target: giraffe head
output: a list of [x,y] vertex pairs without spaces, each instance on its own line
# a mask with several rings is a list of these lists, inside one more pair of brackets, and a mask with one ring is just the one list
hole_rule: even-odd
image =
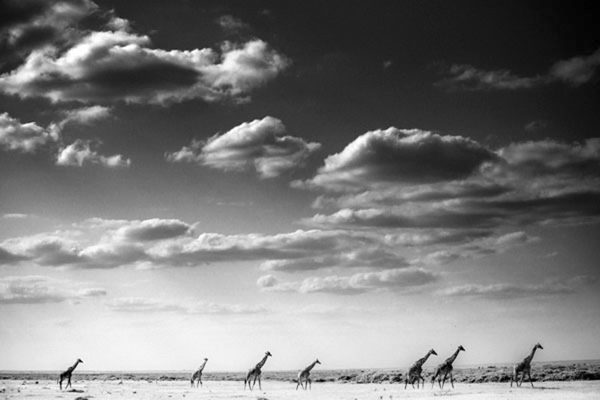
[[542,345],[538,342],[534,347],[540,349],[544,350],[543,349]]
[[83,363],[83,361],[82,360],[78,358],[77,361],[79,363]]
[[267,357],[272,356],[272,355],[268,350],[265,354]]
[[204,361],[208,361],[208,358],[204,358]]
[[466,351],[465,348],[461,345],[459,345],[458,348],[459,351]]
[[315,362],[317,364],[321,364],[321,363],[317,358]]
[[430,354],[432,354],[436,356],[438,355],[436,351],[433,349],[431,349],[430,352]]

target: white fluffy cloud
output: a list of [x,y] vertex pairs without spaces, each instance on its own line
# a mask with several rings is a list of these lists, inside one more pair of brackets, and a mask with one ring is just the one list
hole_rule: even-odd
[[56,165],[67,166],[76,166],[80,167],[89,164],[95,164],[111,168],[116,168],[129,167],[131,163],[131,159],[125,158],[120,154],[109,156],[105,156],[98,153],[92,149],[93,144],[92,142],[78,139],[71,144],[59,150],[56,161]]
[[165,50],[152,48],[149,37],[121,30],[90,32],[65,52],[41,50],[34,50],[20,67],[0,76],[0,91],[22,97],[45,97],[54,102],[80,101],[84,103],[122,101],[130,103],[149,103],[162,104],[198,98],[208,101],[232,100],[247,101],[250,92],[271,80],[287,67],[289,63],[285,57],[270,48],[265,41],[255,40],[240,44],[226,42],[219,49]]
[[34,152],[53,140],[49,131],[33,122],[27,123],[22,123],[17,119],[10,117],[7,112],[0,114],[0,144],[4,149],[30,153]]
[[300,138],[287,135],[285,125],[278,119],[268,116],[262,119],[240,124],[223,134],[218,134],[209,138],[207,142],[193,141],[191,145],[187,146],[176,152],[167,154],[167,160],[174,162],[187,161],[223,170],[242,171],[254,168],[261,178],[270,178],[278,176],[286,171],[302,166],[308,157],[321,146],[317,143],[307,142]]
[[324,164],[313,179],[302,183],[296,181],[295,186],[315,187],[328,190],[355,191],[367,188],[395,183],[413,184],[446,181],[465,178],[474,173],[486,162],[494,160],[496,157],[494,153],[472,140],[459,136],[440,135],[436,133],[414,129],[399,129],[392,127],[385,130],[376,130],[365,133],[346,146],[342,152],[328,156]]

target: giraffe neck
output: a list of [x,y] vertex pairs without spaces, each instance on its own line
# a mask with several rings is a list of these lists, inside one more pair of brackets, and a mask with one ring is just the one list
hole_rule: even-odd
[[524,361],[528,364],[530,364],[532,360],[537,349],[537,346],[534,346],[531,352],[531,354],[527,357],[526,357]]
[[460,348],[455,351],[455,352],[451,357],[446,360],[446,364],[453,364],[453,363],[457,357],[460,351]]
[[207,360],[204,360],[204,361],[199,368],[200,373],[202,371],[203,371],[204,368],[207,362]]
[[425,363],[432,353],[430,350],[425,356],[417,361],[417,365],[420,366],[421,366]]
[[75,370],[75,369],[78,365],[80,361],[78,360],[68,369],[71,371]]
[[304,369],[304,372],[309,372],[313,369],[317,362],[316,359],[313,363]]
[[266,354],[261,361],[257,364],[255,368],[259,370],[263,367],[266,362],[268,357],[268,355]]

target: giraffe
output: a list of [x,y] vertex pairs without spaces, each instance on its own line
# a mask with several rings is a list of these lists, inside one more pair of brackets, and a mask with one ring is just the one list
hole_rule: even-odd
[[201,379],[203,370],[208,360],[208,358],[204,358],[204,362],[200,365],[199,369],[192,374],[191,379],[191,387],[193,387],[195,379],[196,381],[197,379],[196,387],[198,387],[198,385],[202,385],[202,381]]
[[[525,357],[521,362],[514,366],[513,370],[513,374],[511,376],[511,388],[514,380],[518,388],[522,385],[526,374],[528,375],[532,388],[534,387],[532,382],[531,375],[531,362],[537,349],[544,349],[540,343],[536,343],[533,348],[529,356]],[[518,376],[521,372],[521,380],[519,384]]]
[[59,379],[58,381],[60,390],[62,390],[62,384],[63,380],[67,379],[67,384],[65,388],[66,389],[71,386],[71,377],[73,372],[79,363],[83,363],[83,361],[82,360],[78,358],[76,362],[65,371],[60,374]]
[[422,366],[432,354],[438,356],[434,349],[431,349],[426,355],[415,362],[409,370],[405,378],[405,389],[407,388],[407,384],[410,382],[414,389],[414,383],[416,379],[418,389],[421,380],[424,388],[425,381],[422,375]]
[[[246,388],[246,384],[248,384],[249,390],[253,390],[257,380],[259,384],[259,390],[262,390],[261,385],[261,369],[266,362],[268,357],[272,355],[268,350],[262,360],[257,363],[256,366],[248,371],[246,378],[244,382],[244,389]],[[253,377],[253,383],[251,381]]]
[[[298,390],[298,386],[304,387],[302,389],[306,390],[308,385],[311,389],[312,381],[309,376],[310,375],[310,371],[313,369],[316,364],[321,364],[321,363],[317,358],[315,361],[305,368],[298,373],[297,385],[296,390]],[[304,386],[302,386],[302,381],[304,380]]]
[[436,371],[432,379],[432,388],[437,377],[438,379],[438,383],[441,389],[442,388],[449,374],[452,387],[454,389],[453,382],[453,377],[452,373],[453,367],[453,363],[457,357],[460,351],[466,351],[462,345],[459,345],[457,349],[454,354],[437,367]]

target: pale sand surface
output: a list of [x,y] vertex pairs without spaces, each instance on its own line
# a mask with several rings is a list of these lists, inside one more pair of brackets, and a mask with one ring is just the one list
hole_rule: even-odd
[[396,384],[362,384],[314,383],[312,391],[295,390],[295,383],[276,381],[263,381],[263,390],[243,391],[243,382],[229,381],[205,381],[202,388],[190,388],[186,381],[167,381],[151,382],[135,380],[115,381],[73,381],[73,387],[76,391],[59,391],[56,382],[44,380],[37,383],[29,381],[3,380],[0,384],[0,399],[49,399],[84,400],[134,399],[147,400],[200,399],[246,399],[291,400],[300,399],[323,400],[388,400],[405,398],[412,399],[432,399],[446,397],[458,400],[467,399],[531,399],[535,400],[572,399],[600,399],[600,381],[539,382],[534,389],[530,387],[512,388],[506,383],[455,384],[455,389],[433,389],[428,385],[423,389],[404,389],[404,385]]

